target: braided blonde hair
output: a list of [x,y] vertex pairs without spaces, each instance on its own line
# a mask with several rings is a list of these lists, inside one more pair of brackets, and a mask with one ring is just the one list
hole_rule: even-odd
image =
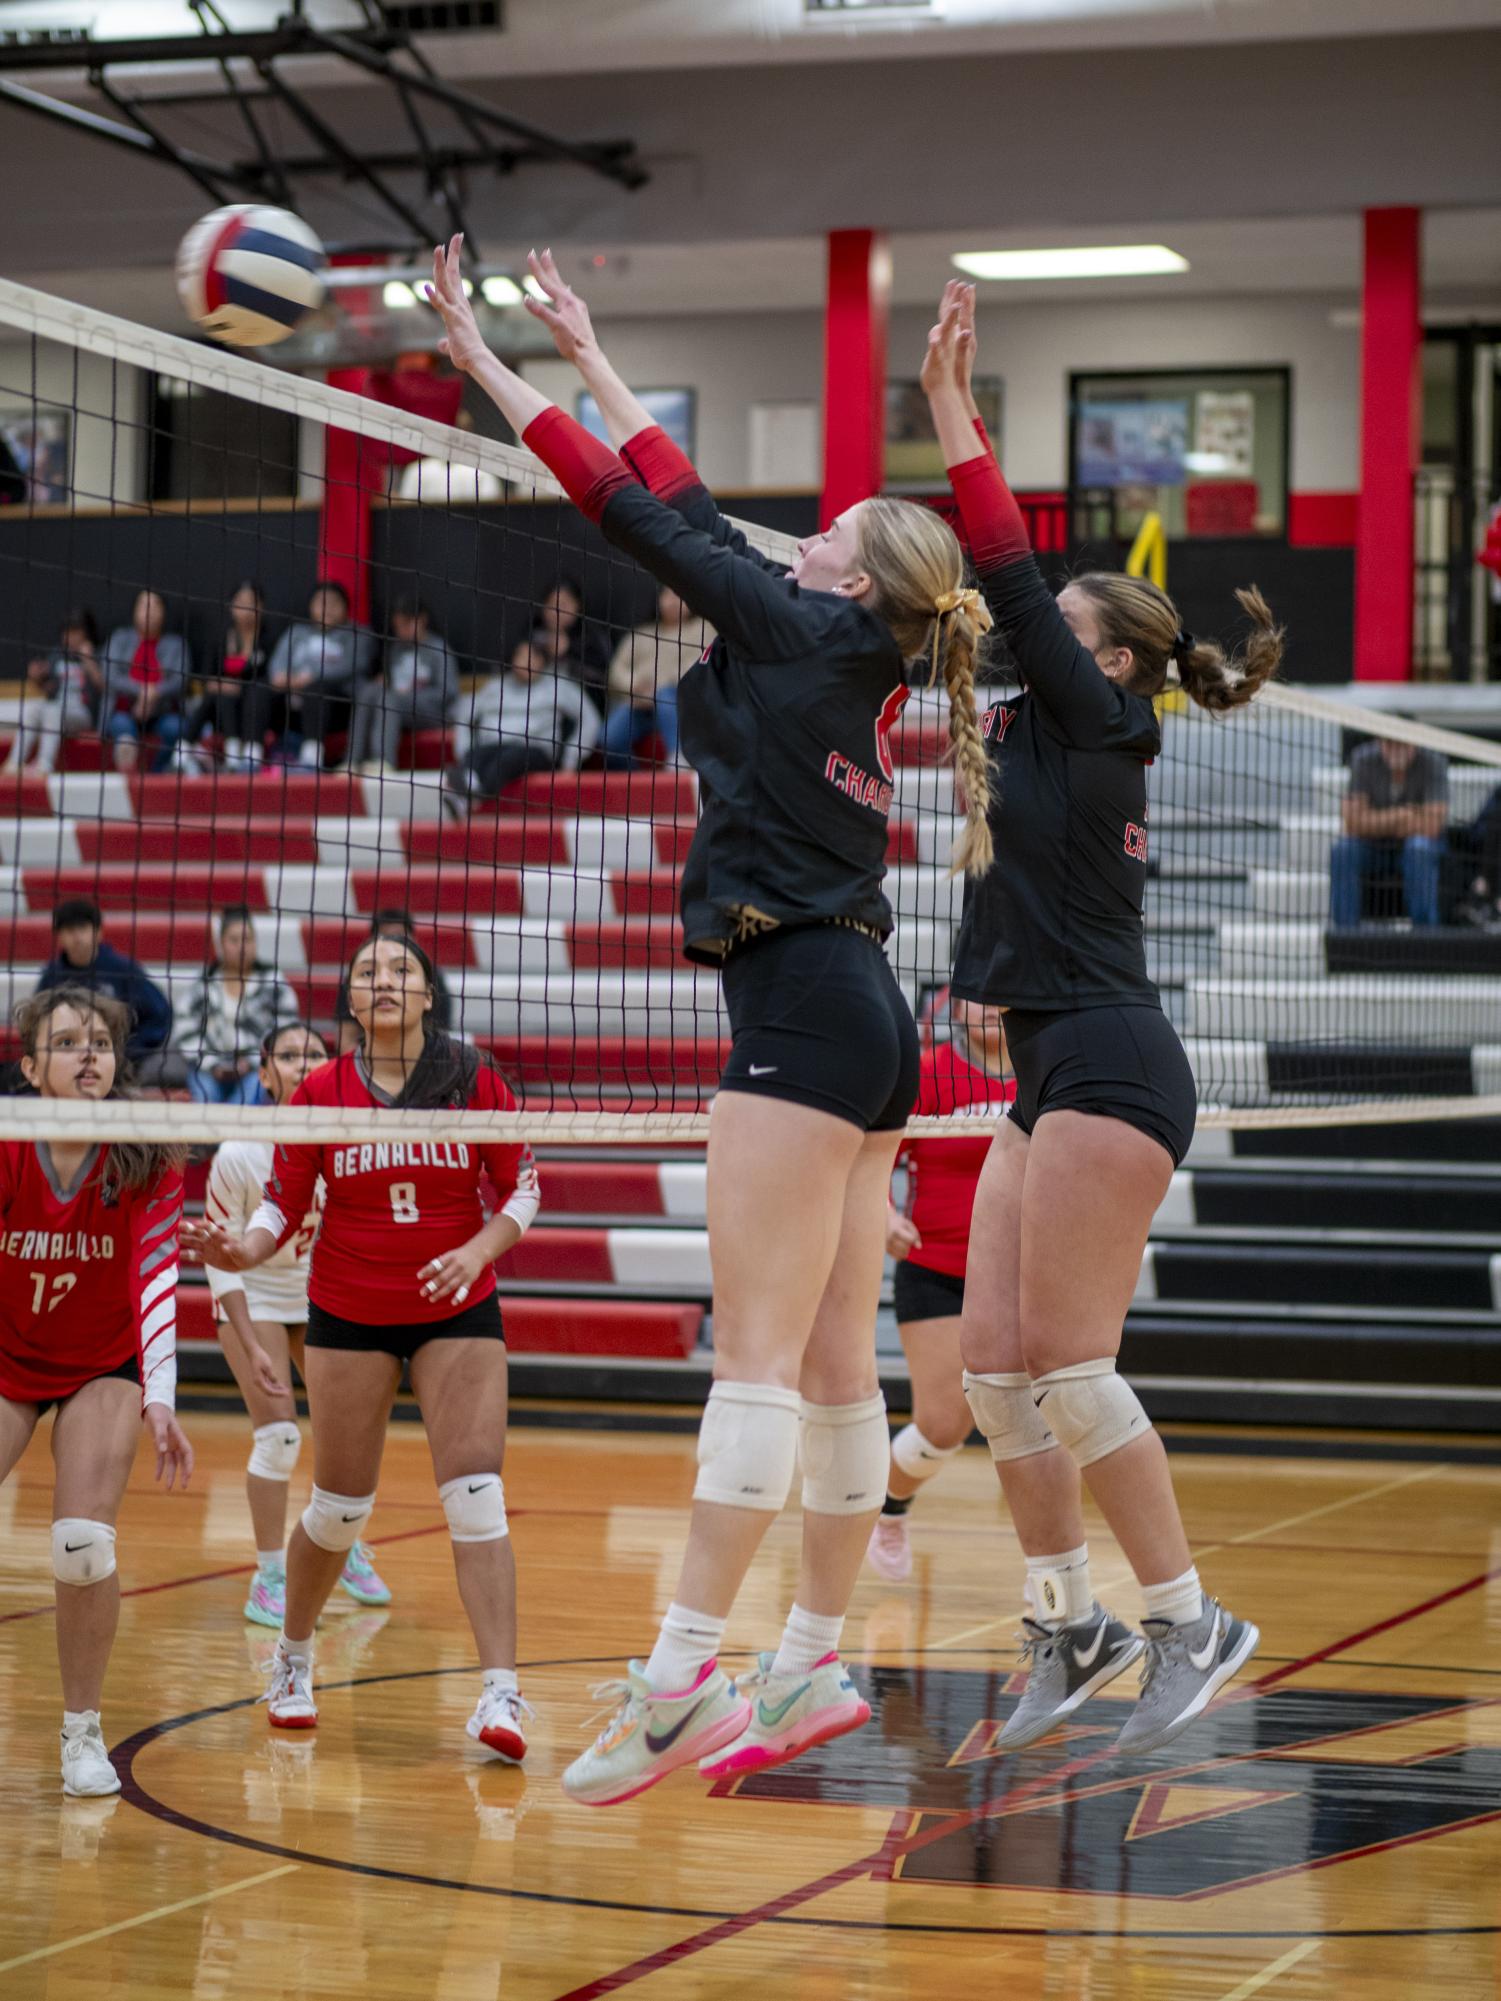
[[966,824],[954,848],[951,872],[979,876],[989,870],[994,856],[989,819],[990,771],[976,705],[975,677],[984,637],[993,622],[979,592],[965,588],[963,551],[951,529],[933,510],[913,502],[880,497],[864,501],[858,511],[858,556],[874,582],[870,608],[886,621],[906,661],[931,656],[933,680],[941,669],[948,698],[950,752],[963,787]]

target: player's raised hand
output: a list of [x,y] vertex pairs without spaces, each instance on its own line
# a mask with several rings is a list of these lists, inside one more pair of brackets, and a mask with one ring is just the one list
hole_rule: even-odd
[[577,362],[582,351],[597,345],[587,305],[574,289],[564,281],[550,249],[539,252],[534,249],[528,254],[528,266],[534,278],[547,294],[546,301],[527,295],[524,302],[527,311],[547,327],[562,358]]
[[970,387],[977,347],[977,338],[975,322],[976,288],[973,284],[964,283],[957,286],[958,328],[957,374],[960,388],[967,396],[972,393]]
[[156,1478],[171,1491],[180,1474],[180,1486],[183,1491],[187,1488],[195,1463],[194,1452],[173,1411],[163,1404],[149,1403],[143,1413],[143,1422],[151,1435],[157,1455]]
[[940,306],[938,321],[930,330],[920,375],[921,386],[930,397],[948,390],[964,390],[968,376],[961,359],[961,351],[965,344],[973,346],[973,331],[965,332],[962,319],[964,287],[953,280],[946,286]]
[[446,248],[440,244],[434,250],[433,279],[426,289],[428,298],[441,315],[445,326],[445,338],[439,342],[439,350],[462,372],[470,372],[490,354],[482,337],[469,299],[465,292],[460,259],[463,241],[462,234],[454,234]]

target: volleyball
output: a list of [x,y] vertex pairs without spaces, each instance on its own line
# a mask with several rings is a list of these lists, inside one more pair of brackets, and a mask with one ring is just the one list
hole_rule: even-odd
[[275,207],[241,204],[221,207],[203,218],[184,236],[177,255],[175,276],[179,295],[189,316],[215,339],[240,347],[276,344],[297,330],[324,302],[324,248],[313,231],[293,213]]

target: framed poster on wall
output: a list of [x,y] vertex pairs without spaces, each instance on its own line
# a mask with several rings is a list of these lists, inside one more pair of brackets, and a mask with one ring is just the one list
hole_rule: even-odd
[[[888,379],[886,388],[885,481],[890,488],[943,486],[947,481],[943,456],[934,431],[927,400],[918,380]],[[972,386],[978,408],[997,453],[1002,449],[1004,390],[1000,376],[975,377]]]
[[[696,404],[695,392],[691,387],[640,390],[635,393],[653,422],[690,458],[694,456]],[[575,413],[578,422],[594,436],[606,443],[610,440],[597,403],[590,392],[580,391],[577,396]]]

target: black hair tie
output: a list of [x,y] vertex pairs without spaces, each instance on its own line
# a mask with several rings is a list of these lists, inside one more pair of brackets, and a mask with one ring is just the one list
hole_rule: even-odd
[[1197,643],[1194,634],[1180,627],[1174,642],[1173,651],[1175,657],[1182,657],[1192,653]]

